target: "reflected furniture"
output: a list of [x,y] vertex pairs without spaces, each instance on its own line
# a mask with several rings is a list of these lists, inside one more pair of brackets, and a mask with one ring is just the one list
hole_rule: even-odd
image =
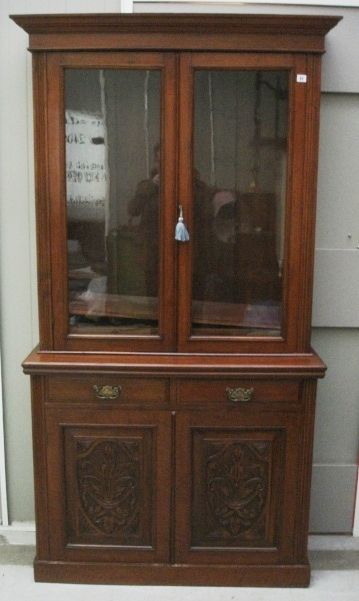
[[[40,344],[22,364],[31,377],[32,395],[37,539],[35,577],[38,581],[91,583],[274,586],[307,586],[310,578],[307,542],[316,383],[326,370],[310,343],[321,58],[325,34],[340,20],[336,17],[253,15],[105,15],[22,15],[11,18],[29,34],[29,48],[33,55]],[[185,227],[190,236],[187,242],[174,239]]]

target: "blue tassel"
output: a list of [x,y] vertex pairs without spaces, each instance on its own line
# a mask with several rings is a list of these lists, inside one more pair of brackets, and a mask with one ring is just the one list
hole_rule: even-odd
[[175,234],[175,240],[182,242],[190,241],[189,240],[189,234],[187,229],[184,223],[182,206],[180,206],[180,215],[178,221],[176,225]]

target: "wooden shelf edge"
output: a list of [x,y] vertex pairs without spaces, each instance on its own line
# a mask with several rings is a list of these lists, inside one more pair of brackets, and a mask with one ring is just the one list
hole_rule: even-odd
[[51,352],[40,351],[36,349],[23,361],[23,369],[26,374],[37,375],[44,375],[52,373],[119,373],[179,375],[183,374],[214,375],[228,374],[251,375],[258,377],[265,377],[272,376],[318,378],[325,375],[326,366],[314,351],[306,354],[264,355],[239,355],[169,354],[133,354],[129,353],[117,354],[106,354]]

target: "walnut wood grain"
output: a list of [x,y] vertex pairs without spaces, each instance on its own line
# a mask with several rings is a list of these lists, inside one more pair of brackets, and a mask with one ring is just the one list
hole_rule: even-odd
[[[312,296],[320,83],[320,56],[324,50],[324,36],[341,18],[329,16],[233,15],[69,15],[18,15],[11,18],[29,34],[33,55],[40,344],[23,363],[24,372],[31,375],[37,540],[35,580],[53,582],[229,586],[307,586],[311,575],[307,557],[307,541],[316,380],[324,375],[326,366],[310,347],[310,316]],[[269,336],[211,336],[208,328],[200,335],[192,336],[191,281],[192,258],[190,244],[178,248],[173,239],[179,201],[183,204],[191,227],[193,118],[193,74],[195,69],[283,69],[289,72],[289,122],[284,255],[283,315],[280,330]],[[64,114],[64,69],[160,69],[162,74],[161,117],[161,190],[159,329],[157,335],[122,336],[70,331],[67,280]],[[226,387],[251,389],[251,400],[235,403],[228,400]],[[93,386],[116,387],[116,398],[98,399]],[[237,324],[245,309],[227,306],[228,325]],[[208,305],[206,319],[218,320],[213,305]],[[297,73],[307,74],[307,84],[296,83]]]
[[312,299],[314,264],[315,230],[316,201],[319,141],[320,87],[314,83],[320,80],[321,63],[316,56],[308,56],[308,73],[310,78],[307,93],[305,110],[307,115],[304,144],[305,162],[306,168],[303,173],[302,220],[301,228],[304,233],[302,256],[300,263],[300,279],[302,283],[301,293],[299,297],[298,309],[299,313],[303,318],[299,321],[298,336],[298,350],[304,350],[310,342],[310,331],[312,311]]
[[224,374],[254,375],[261,377],[265,377],[269,375],[298,378],[298,376],[315,378],[324,376],[326,367],[322,360],[313,352],[305,354],[259,355],[208,355],[162,354],[134,354],[130,353],[120,354],[72,353],[39,352],[36,348],[23,363],[24,372],[29,374],[72,373],[135,373],[155,375],[164,374],[170,375],[181,374],[187,375],[192,373],[211,376]]
[[68,32],[97,33],[111,33],[115,32],[140,33],[168,32],[182,34],[186,32],[201,33],[205,32],[242,33],[250,33],[263,34],[263,30],[269,34],[282,34],[317,35],[323,36],[340,21],[341,17],[332,16],[298,15],[261,15],[241,14],[217,15],[203,14],[199,15],[191,14],[178,14],[174,17],[170,14],[139,14],[129,15],[116,13],[92,14],[84,14],[40,14],[10,15],[12,19],[29,34],[38,33],[64,33]]
[[153,435],[149,429],[142,432],[137,429],[114,428],[102,430],[83,427],[67,427],[65,433],[65,449],[67,514],[68,530],[68,544],[96,545],[134,547],[139,546],[153,548],[151,510],[154,486],[153,477]]
[[327,17],[290,15],[199,15],[183,14],[174,16],[167,14],[144,14],[130,15],[108,14],[78,15],[14,15],[10,17],[30,35],[30,50],[79,49],[116,49],[135,48],[139,49],[204,50],[250,50],[292,52],[315,52],[322,53],[324,49],[324,36],[341,18],[331,16]]
[[47,445],[45,415],[46,383],[45,378],[38,376],[33,376],[31,380],[32,420],[33,452],[35,487],[35,511],[37,559],[41,560],[50,558],[49,551],[50,545],[49,534],[50,530],[49,517],[49,498],[47,492],[48,475],[46,453]]
[[[214,564],[240,564],[264,565],[294,560],[292,541],[296,521],[291,508],[296,501],[296,490],[292,488],[298,461],[298,441],[300,430],[297,417],[278,412],[263,414],[255,410],[236,417],[231,413],[217,412],[213,410],[207,414],[184,412],[178,415],[177,438],[177,454],[178,460],[176,472],[177,505],[176,536],[177,561],[181,563]],[[244,499],[253,504],[252,519],[246,519]],[[251,488],[253,482],[249,476],[252,469],[252,478],[259,478],[255,487]],[[221,484],[219,478],[226,479]]]
[[48,144],[47,114],[48,104],[46,82],[46,66],[47,58],[45,54],[40,54],[33,57],[33,95],[34,117],[34,142],[36,159],[35,166],[36,227],[38,248],[37,257],[39,325],[40,335],[40,346],[45,349],[53,348],[53,317],[52,290],[53,284],[51,276],[51,261],[50,208],[48,202],[49,191],[48,162],[49,157],[47,152]]
[[307,587],[310,581],[310,569],[308,563],[302,564],[280,564],[268,566],[243,565],[221,566],[201,564],[201,566],[188,564],[174,565],[156,564],[151,566],[146,564],[134,565],[124,563],[104,562],[100,564],[95,562],[87,562],[39,561],[35,560],[35,580],[39,582],[60,582],[94,584],[105,584],[169,585],[206,586],[281,587]]
[[298,382],[287,381],[277,379],[272,381],[268,380],[244,379],[232,378],[219,378],[204,379],[200,378],[195,379],[187,378],[178,380],[177,389],[177,399],[179,403],[184,405],[191,404],[203,404],[213,403],[227,409],[234,406],[243,406],[244,403],[234,403],[229,401],[226,391],[228,387],[235,388],[253,389],[252,398],[247,402],[249,407],[257,403],[264,403],[283,402],[288,404],[299,402],[299,386]]
[[[101,404],[108,402],[112,402],[119,406],[129,404],[133,405],[145,403],[151,403],[157,405],[169,402],[170,394],[170,383],[169,378],[130,378],[123,376],[102,375],[90,375],[85,378],[76,376],[71,378],[64,376],[53,377],[49,378],[47,383],[48,389],[47,401],[60,402],[82,403],[85,402]],[[114,400],[100,401],[94,389],[97,384],[101,386],[108,385],[120,387],[119,397]]]
[[[193,132],[194,74],[196,69],[277,69],[288,70],[290,85],[287,181],[283,286],[283,317],[280,331],[278,337],[232,336],[206,336],[192,333],[193,312],[192,303],[192,274],[193,252],[191,245],[182,245],[179,250],[178,269],[178,347],[181,352],[237,352],[257,352],[276,353],[295,352],[298,348],[298,337],[304,315],[299,309],[298,299],[302,297],[302,290],[307,289],[306,299],[310,295],[305,273],[302,267],[304,249],[313,244],[312,231],[302,226],[302,219],[314,220],[314,206],[305,195],[309,189],[303,189],[306,160],[305,133],[308,119],[306,109],[307,90],[305,85],[301,85],[296,82],[296,73],[307,73],[307,59],[305,55],[277,55],[270,52],[263,56],[256,54],[225,53],[210,53],[183,53],[180,62],[180,140],[179,169],[182,176],[179,182],[179,195],[183,202],[184,211],[188,218],[188,227],[192,232],[193,180],[193,151],[192,146]],[[302,351],[308,351],[310,330],[306,320],[306,347],[301,346]],[[318,83],[318,78],[308,74],[314,88]],[[310,140],[315,143],[314,136]]]
[[[169,447],[171,429],[169,413],[162,412],[121,410],[116,408],[104,410],[94,408],[49,406],[47,410],[47,435],[51,443],[47,452],[48,471],[52,474],[48,481],[49,519],[51,524],[50,557],[72,561],[88,561],[92,560],[142,562],[167,562],[169,558],[169,508],[171,484],[170,455],[160,451]],[[134,511],[136,519],[132,521]]]
[[[175,347],[175,280],[173,235],[176,209],[175,166],[176,151],[175,58],[171,53],[125,53],[104,53],[52,53],[47,59],[46,65],[48,116],[47,142],[49,169],[52,176],[39,184],[44,187],[48,185],[48,194],[43,193],[39,199],[39,210],[44,209],[45,213],[50,215],[50,231],[44,235],[51,250],[51,282],[57,282],[52,286],[51,306],[56,318],[51,322],[52,340],[52,348],[60,350],[76,350],[125,351],[130,347],[132,351],[167,351]],[[163,174],[160,203],[161,207],[160,248],[160,285],[158,306],[159,330],[156,335],[131,336],[130,333],[124,336],[96,333],[92,331],[90,335],[70,332],[69,319],[67,244],[66,194],[64,169],[65,161],[65,138],[63,134],[65,130],[64,83],[64,68],[90,68],[142,69],[161,69],[161,151],[162,155],[161,168]],[[40,244],[44,246],[44,241],[40,239]]]

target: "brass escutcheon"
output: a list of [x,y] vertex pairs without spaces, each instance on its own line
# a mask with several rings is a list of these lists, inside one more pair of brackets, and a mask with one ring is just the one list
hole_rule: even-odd
[[93,388],[98,398],[104,400],[112,400],[117,398],[120,396],[122,388],[119,386],[104,385],[100,386],[98,385],[94,385]]
[[227,387],[226,390],[227,395],[227,399],[232,402],[247,402],[251,400],[254,392],[254,388],[247,388],[249,389],[239,387],[237,388],[233,388]]

